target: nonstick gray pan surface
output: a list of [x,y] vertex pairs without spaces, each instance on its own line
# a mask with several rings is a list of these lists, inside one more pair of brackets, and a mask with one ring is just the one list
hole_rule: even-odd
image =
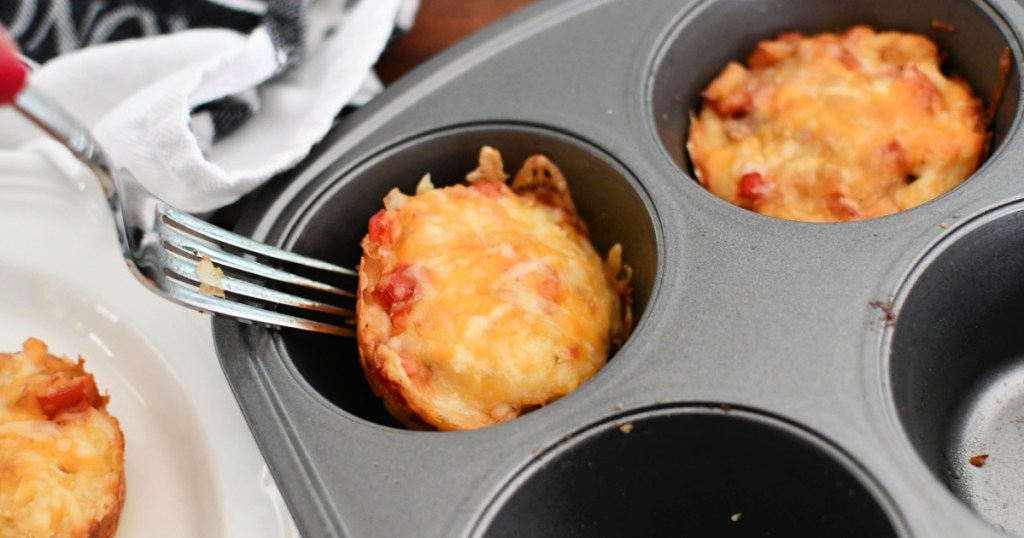
[[[539,2],[460,44],[406,77],[340,125],[298,170],[277,181],[251,202],[238,226],[243,233],[339,264],[356,267],[368,221],[392,186],[409,193],[427,171],[440,186],[460,181],[474,167],[480,145],[495,146],[513,171],[530,153],[545,153],[563,169],[599,252],[619,242],[634,273],[636,330],[597,375],[568,396],[508,423],[470,432],[409,431],[392,420],[363,377],[354,340],[214,321],[221,365],[304,536],[888,536],[912,537],[1024,535],[1024,138],[1019,134],[1022,8],[1015,0],[871,0],[841,3],[812,0],[584,0]],[[813,224],[768,218],[731,205],[704,190],[696,181],[684,148],[690,113],[700,105],[700,92],[730,60],[743,60],[759,41],[793,29],[808,33],[843,30],[858,23],[930,36],[949,57],[944,67],[967,80],[988,104],[1000,84],[999,58],[1007,48],[1012,58],[1005,94],[995,110],[991,154],[970,180],[934,201],[893,216],[853,223]],[[969,463],[981,453],[989,456],[981,468]]]

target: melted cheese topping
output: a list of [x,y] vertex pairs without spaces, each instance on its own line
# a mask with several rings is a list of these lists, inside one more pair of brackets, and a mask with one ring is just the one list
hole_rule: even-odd
[[922,36],[895,32],[876,32],[862,25],[844,33],[806,37],[795,33],[782,35],[778,40],[762,42],[748,60],[749,68],[731,62],[704,92],[705,106],[692,122],[687,146],[700,182],[720,198],[764,214],[787,219],[823,222],[873,218],[911,208],[939,196],[965,180],[977,167],[986,139],[980,103],[963,81],[947,79],[940,71],[938,51],[934,43]]
[[113,535],[124,498],[124,440],[117,420],[105,413],[105,399],[99,409],[87,405],[82,409],[64,411],[49,419],[36,398],[59,378],[85,376],[81,361],[77,364],[49,355],[44,343],[30,338],[21,354],[0,354],[0,537],[107,537]]
[[[501,181],[482,181],[470,186],[460,185],[434,190],[424,184],[415,197],[405,197],[394,191],[386,201],[388,209],[380,218],[389,222],[387,232],[379,243],[373,241],[374,231],[364,241],[365,254],[361,266],[359,309],[360,349],[368,379],[394,415],[409,424],[420,422],[441,429],[475,428],[509,420],[524,411],[549,402],[572,391],[604,365],[610,350],[610,337],[621,325],[619,298],[599,256],[579,229],[569,225],[564,208],[544,205],[532,196],[518,196]],[[381,301],[381,289],[396,272],[415,289],[412,297],[404,298],[402,287],[398,302]]]

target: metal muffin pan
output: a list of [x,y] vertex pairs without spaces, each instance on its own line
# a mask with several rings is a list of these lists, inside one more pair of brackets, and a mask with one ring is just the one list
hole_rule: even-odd
[[[511,172],[531,153],[544,152],[563,168],[599,251],[619,241],[634,276],[636,330],[605,368],[573,394],[511,422],[467,433],[406,431],[389,417],[362,377],[354,340],[213,321],[223,369],[302,533],[307,536],[572,536],[633,535],[796,536],[999,536],[1004,529],[1024,536],[1024,347],[1021,328],[1024,311],[1024,141],[1018,132],[1024,7],[1013,0],[898,0],[840,3],[811,0],[580,0],[544,2],[525,9],[431,61],[342,123],[298,170],[278,180],[252,200],[237,228],[245,234],[340,264],[356,266],[368,219],[380,208],[383,195],[395,185],[408,193],[425,172],[441,185],[462,180],[484,143],[500,149]],[[699,92],[729,60],[744,58],[758,41],[790,29],[812,33],[863,24],[928,34],[949,56],[948,66],[988,99],[1000,84],[999,57],[1007,47],[1013,56],[1006,92],[996,112],[991,156],[968,182],[930,203],[890,217],[844,224],[809,224],[764,217],[721,201],[696,184],[683,148],[689,111],[699,106]],[[933,19],[955,24],[953,33],[932,29]],[[990,454],[982,468],[967,463],[977,454]]]

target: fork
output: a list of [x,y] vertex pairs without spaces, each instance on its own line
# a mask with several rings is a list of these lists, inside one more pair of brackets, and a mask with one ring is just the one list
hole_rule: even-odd
[[[326,275],[352,277],[358,274],[349,269],[270,246],[228,231],[172,207],[150,194],[127,169],[114,167],[89,130],[59,105],[37,90],[29,82],[30,62],[19,54],[15,44],[0,25],[0,106],[9,105],[70,150],[75,157],[89,168],[99,181],[114,219],[122,253],[131,272],[152,291],[174,302],[197,310],[247,322],[300,329],[342,336],[354,336],[354,310],[340,305],[356,297],[352,292],[284,269],[288,264],[296,269],[319,271]],[[283,282],[289,290],[319,297],[315,299],[268,287],[267,281]]]

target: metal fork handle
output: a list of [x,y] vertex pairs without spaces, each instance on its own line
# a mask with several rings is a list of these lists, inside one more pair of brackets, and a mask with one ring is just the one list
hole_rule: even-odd
[[[108,159],[88,129],[62,107],[45,95],[37,91],[27,81],[28,73],[36,68],[37,64],[20,53],[7,50],[0,50],[1,59],[6,63],[9,69],[14,69],[10,64],[14,62],[20,62],[23,72],[19,74],[21,78],[15,81],[9,90],[14,94],[10,104],[23,115],[54,138],[62,143],[82,162],[88,166],[97,176],[107,197],[117,197],[115,182]],[[2,42],[9,37],[0,25],[0,49],[13,46]],[[5,71],[5,75],[14,75]]]
[[[35,90],[31,85],[27,84],[11,103],[16,110],[66,147],[77,159],[88,167],[99,181],[109,209],[113,216],[124,257],[129,260],[137,259],[137,254],[130,251],[129,233],[142,233],[129,226],[125,220],[122,202],[116,178],[111,168],[109,159],[88,129],[62,107],[44,94]],[[132,267],[134,273],[143,281],[147,280],[137,267]],[[125,186],[121,186],[122,191],[129,188]]]
[[107,198],[117,199],[117,192],[114,177],[107,157],[91,134],[81,123],[48,97],[37,91],[30,85],[26,85],[15,99],[13,105],[19,112],[68,148],[78,160],[87,165],[97,177]]

